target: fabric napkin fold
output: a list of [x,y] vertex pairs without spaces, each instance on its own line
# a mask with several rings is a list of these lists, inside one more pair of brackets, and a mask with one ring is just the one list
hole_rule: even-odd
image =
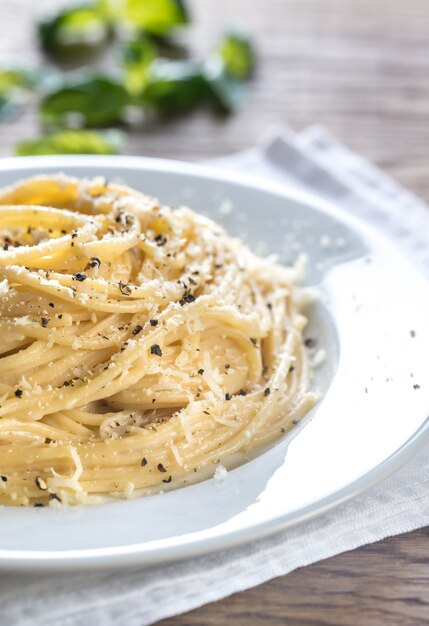
[[[143,626],[222,598],[314,562],[383,538],[429,525],[429,446],[396,474],[371,490],[325,515],[262,540],[191,560],[132,571],[94,572],[71,574],[40,575],[0,573],[0,623],[15,626],[83,626],[96,622],[104,626]],[[371,222],[409,249],[429,268],[429,208],[419,199],[342,145],[323,128],[311,127],[299,135],[282,127],[271,130],[258,147],[212,162],[219,166],[271,179],[312,192]]]

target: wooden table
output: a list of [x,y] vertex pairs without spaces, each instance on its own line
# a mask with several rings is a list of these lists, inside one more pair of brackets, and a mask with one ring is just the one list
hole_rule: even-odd
[[[324,124],[343,141],[429,201],[429,0],[254,0],[193,0],[192,5],[195,22],[189,37],[190,44],[200,52],[209,49],[225,23],[240,23],[253,31],[259,47],[259,68],[244,110],[226,121],[219,121],[204,113],[134,133],[127,146],[128,153],[179,158],[198,161],[251,146],[272,123],[284,122],[298,130],[312,123]],[[283,625],[415,625],[429,623],[429,530],[422,530],[374,544],[311,566],[188,614],[162,622],[162,626]],[[33,18],[56,4],[53,0],[0,0],[0,55],[34,62],[37,57],[32,31]],[[37,121],[34,113],[29,113],[14,123],[0,126],[0,156],[11,155],[15,141],[36,135]]]

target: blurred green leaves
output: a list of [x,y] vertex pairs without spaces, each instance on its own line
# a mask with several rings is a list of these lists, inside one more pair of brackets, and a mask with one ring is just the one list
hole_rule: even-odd
[[141,94],[146,84],[150,67],[158,55],[157,47],[147,36],[142,36],[138,39],[136,39],[126,42],[122,47],[122,60],[124,75],[124,84],[130,94],[135,95]]
[[106,0],[102,3],[109,8],[110,6],[110,16],[139,30],[143,30],[148,33],[159,35],[167,34],[177,27],[189,23],[189,15],[183,0]]
[[130,101],[129,93],[120,80],[98,73],[77,74],[74,78],[65,79],[63,86],[52,90],[44,96],[40,104],[40,112],[42,120],[46,125],[56,127],[99,127],[119,124],[124,121],[124,112]]
[[255,55],[253,46],[251,41],[247,35],[239,31],[232,31],[227,33],[221,41],[218,47],[218,53],[227,74],[232,78],[239,80],[247,80],[251,75],[254,69],[255,61]]
[[163,59],[157,59],[149,68],[146,84],[140,96],[143,106],[165,116],[184,112],[192,109],[202,102],[207,92],[205,80],[199,63],[188,61],[170,61]]
[[246,82],[251,77],[255,64],[255,49],[247,35],[237,30],[228,31],[205,59],[189,59],[183,44],[173,37],[177,29],[189,23],[190,19],[184,0],[92,0],[67,8],[38,24],[38,35],[41,48],[57,61],[81,65],[93,54],[105,48],[107,43],[116,40],[117,60],[114,73],[88,67],[82,71],[60,72],[46,80],[47,70],[27,70],[18,68],[0,69],[0,121],[18,113],[23,101],[22,93],[39,92],[38,106],[41,123],[49,133],[37,139],[21,143],[17,149],[19,154],[86,153],[109,154],[119,150],[119,144],[111,141],[113,136],[88,130],[128,124],[150,123],[154,115],[163,117],[186,113],[200,106],[209,106],[213,111],[224,114],[236,111],[242,105],[246,92]]
[[28,97],[29,92],[43,86],[46,82],[55,72],[52,68],[48,67],[44,68],[26,68],[18,67],[0,68],[0,121],[13,117],[19,114]]
[[17,147],[16,153],[20,156],[63,154],[117,154],[120,150],[123,143],[123,134],[116,130],[103,131],[102,133],[88,130],[74,130],[72,129],[59,131],[45,136],[38,139],[21,142]]
[[0,93],[6,94],[17,88],[31,89],[35,87],[40,81],[44,77],[45,73],[37,69],[32,69],[17,67],[11,68],[0,69]]
[[214,108],[221,113],[232,113],[242,105],[246,92],[244,81],[250,78],[254,68],[255,59],[254,48],[248,36],[238,31],[231,31],[226,33],[216,48],[204,64],[204,75],[206,79]]
[[51,18],[47,18],[39,23],[38,28],[39,40],[44,51],[54,56],[61,57],[82,56],[97,49],[106,42],[110,29],[109,22],[96,5],[90,4],[84,4],[62,11]]

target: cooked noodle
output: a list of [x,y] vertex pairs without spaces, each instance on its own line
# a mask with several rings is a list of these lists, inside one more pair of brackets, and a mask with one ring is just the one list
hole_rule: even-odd
[[29,179],[0,192],[0,424],[0,503],[20,505],[96,502],[103,496],[125,497],[135,490],[163,489],[188,482],[194,473],[226,461],[236,452],[247,452],[279,436],[306,413],[315,400],[308,390],[309,368],[301,335],[306,322],[296,294],[296,271],[254,256],[239,240],[231,238],[213,222],[185,208],[173,210],[133,190],[98,179],[80,180],[61,176]]

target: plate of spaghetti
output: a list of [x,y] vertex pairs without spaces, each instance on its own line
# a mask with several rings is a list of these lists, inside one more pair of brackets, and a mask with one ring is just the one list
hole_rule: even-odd
[[370,487],[404,463],[429,437],[426,419],[429,397],[426,379],[429,310],[426,275],[411,259],[379,234],[337,208],[300,193],[189,164],[131,157],[81,157],[5,158],[0,169],[0,516],[3,532],[0,547],[0,567],[7,569],[106,567],[149,564],[191,556],[254,539],[320,514]]

